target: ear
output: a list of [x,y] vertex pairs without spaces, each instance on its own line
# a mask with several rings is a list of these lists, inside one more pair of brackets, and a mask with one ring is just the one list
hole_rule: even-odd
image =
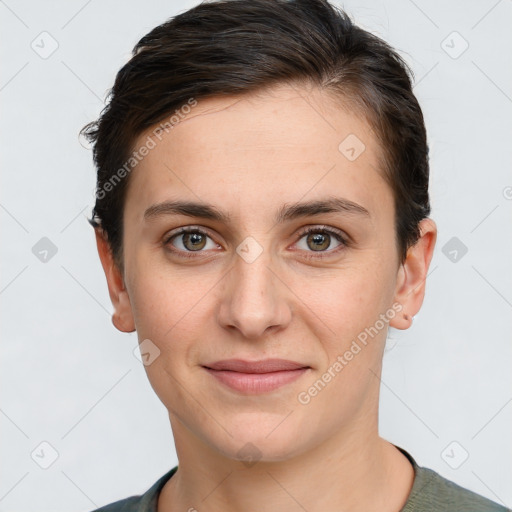
[[100,228],[96,228],[95,231],[97,247],[102,266],[106,276],[110,298],[114,308],[114,312],[112,318],[112,322],[117,329],[123,332],[131,332],[135,331],[135,327],[130,300],[124,284],[124,279],[120,270],[114,260],[110,245],[105,234]]
[[416,244],[408,249],[405,261],[401,264],[398,273],[394,301],[402,305],[402,309],[399,314],[389,321],[389,326],[399,329],[406,329],[410,327],[412,323],[412,317],[417,314],[421,307],[424,299],[426,280],[430,263],[432,258],[437,236],[437,228],[435,222],[431,219],[427,218],[422,220],[419,225],[420,229],[420,237]]

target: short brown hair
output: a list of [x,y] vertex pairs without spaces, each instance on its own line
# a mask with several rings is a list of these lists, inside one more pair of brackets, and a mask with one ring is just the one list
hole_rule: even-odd
[[345,13],[325,0],[215,0],[203,3],[170,19],[147,34],[134,47],[132,58],[119,71],[105,107],[98,120],[85,126],[81,132],[93,145],[94,162],[97,168],[96,202],[89,222],[95,227],[100,227],[106,235],[117,264],[122,269],[123,212],[128,176],[113,181],[118,170],[125,169],[137,137],[148,128],[161,122],[179,107],[191,99],[246,93],[281,83],[299,82],[312,84],[346,99],[363,113],[379,139],[385,157],[382,171],[394,195],[397,250],[402,263],[410,246],[419,239],[419,222],[430,214],[428,187],[429,177],[428,148],[422,111],[412,90],[411,71],[403,60],[385,41],[355,25]]

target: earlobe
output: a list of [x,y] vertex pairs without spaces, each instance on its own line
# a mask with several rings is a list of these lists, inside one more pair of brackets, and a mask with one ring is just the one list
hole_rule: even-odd
[[106,236],[100,228],[96,228],[95,233],[98,252],[100,259],[106,278],[110,297],[114,310],[112,317],[112,324],[119,330],[123,332],[131,332],[135,331],[135,325],[128,293],[125,286],[122,274],[118,266],[114,260],[110,245]]
[[413,317],[417,314],[420,309],[424,299],[426,280],[430,263],[433,255],[437,234],[437,229],[433,220],[427,218],[420,221],[420,237],[416,244],[408,249],[406,259],[400,267],[398,271],[394,302],[401,304],[402,310],[390,321],[389,325],[398,329],[407,329],[411,326]]
[[119,331],[129,333],[135,331],[134,321],[131,309],[131,305],[129,299],[126,289],[125,289],[119,294],[118,305],[114,307],[114,312],[112,316],[112,323]]

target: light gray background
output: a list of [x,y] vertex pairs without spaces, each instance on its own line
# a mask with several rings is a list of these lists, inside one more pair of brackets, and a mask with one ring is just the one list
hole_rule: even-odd
[[[95,177],[90,151],[78,144],[78,129],[98,116],[106,93],[138,38],[173,15],[197,4],[193,1],[69,1],[0,0],[1,59],[0,94],[1,105],[2,185],[0,192],[0,216],[2,227],[0,294],[2,313],[2,395],[1,408],[2,450],[0,511],[83,511],[143,491],[177,462],[166,411],[151,390],[141,363],[135,358],[136,336],[118,333],[110,323],[111,307],[91,228],[85,220],[93,205]],[[382,381],[381,431],[383,436],[410,451],[418,462],[489,498],[512,507],[512,407],[510,322],[512,305],[511,242],[512,177],[511,173],[512,99],[512,4],[511,0],[453,1],[397,0],[384,2],[354,0],[342,4],[359,24],[383,37],[399,50],[416,72],[415,90],[425,113],[431,149],[433,217],[439,226],[439,239],[428,280],[426,301],[412,328],[389,341]],[[43,263],[31,248],[47,236],[59,251]],[[454,262],[441,250],[454,236],[469,249]]]

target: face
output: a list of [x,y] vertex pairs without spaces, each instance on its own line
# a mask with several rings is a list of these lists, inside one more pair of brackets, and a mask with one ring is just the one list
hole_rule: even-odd
[[[414,267],[409,273],[399,262],[395,235],[393,194],[379,172],[380,147],[366,120],[342,108],[339,100],[317,90],[282,85],[264,93],[200,100],[187,116],[159,139],[131,174],[124,210],[124,287],[115,301],[118,327],[125,331],[135,327],[148,355],[147,374],[155,391],[168,410],[174,432],[230,458],[241,458],[249,445],[264,460],[281,460],[298,455],[337,435],[371,434],[377,430],[377,404],[382,353],[389,321],[400,328],[401,312],[416,313],[417,293],[410,294]],[[142,145],[151,129],[135,145]]]

